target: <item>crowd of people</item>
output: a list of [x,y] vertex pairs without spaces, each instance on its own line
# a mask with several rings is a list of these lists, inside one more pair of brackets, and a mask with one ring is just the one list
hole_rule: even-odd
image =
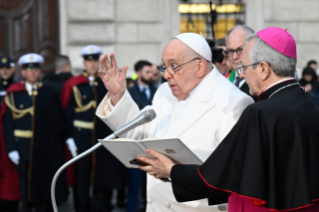
[[[80,74],[73,77],[71,61],[68,56],[60,55],[55,58],[55,72],[43,74],[40,70],[45,58],[35,53],[24,54],[18,61],[17,66],[9,57],[3,56],[0,60],[0,212],[32,212],[52,212],[50,188],[54,173],[67,161],[95,145],[98,139],[106,137],[123,124],[120,119],[135,118],[141,109],[153,105],[159,115],[168,117],[161,121],[154,121],[150,127],[131,131],[126,137],[180,137],[188,147],[199,151],[199,156],[205,159],[214,151],[236,124],[247,106],[261,100],[260,92],[252,92],[251,84],[247,83],[245,71],[249,66],[256,68],[259,63],[244,65],[242,56],[247,36],[254,35],[254,31],[247,26],[239,25],[229,31],[225,38],[214,41],[208,40],[203,42],[200,35],[186,33],[175,37],[164,49],[162,57],[163,64],[157,65],[145,60],[137,61],[134,66],[135,77],[113,84],[119,79],[126,77],[127,67],[123,67],[121,71],[117,68],[114,54],[103,56],[100,48],[95,45],[88,45],[79,53],[83,59],[84,71]],[[100,148],[93,153],[84,157],[68,168],[59,178],[56,189],[57,202],[60,206],[66,201],[71,190],[74,200],[74,211],[79,212],[100,212],[111,211],[114,206],[111,202],[114,190],[117,190],[116,206],[125,207],[128,212],[154,211],[166,211],[173,207],[177,211],[220,211],[227,210],[227,205],[208,206],[206,199],[189,203],[177,203],[170,183],[165,183],[138,169],[128,169],[109,152],[104,148]],[[310,96],[319,98],[319,86],[317,74],[317,61],[311,60],[303,71],[299,84],[304,87]],[[209,197],[203,190],[203,196],[180,199],[194,200]],[[178,73],[183,66],[188,68],[187,76]],[[16,78],[17,69],[21,71],[21,79]],[[204,47],[197,51],[198,46],[209,46],[208,51]],[[121,91],[113,91],[118,86]],[[106,74],[100,71],[107,70]]]
[[[68,56],[62,55],[57,56],[55,60],[55,73],[41,73],[41,66],[44,62],[44,58],[40,54],[30,53],[22,56],[18,61],[18,66],[8,57],[1,57],[0,65],[1,127],[1,161],[0,170],[2,178],[0,192],[0,211],[18,211],[19,201],[21,211],[28,212],[33,210],[47,212],[52,211],[50,195],[50,187],[52,178],[59,167],[69,159],[85,151],[94,145],[99,138],[104,138],[113,132],[95,117],[95,111],[97,106],[107,92],[97,73],[99,68],[99,59],[102,52],[97,45],[87,45],[81,52],[84,69],[80,75],[74,77],[71,72],[72,66]],[[146,174],[138,170],[128,170],[110,153],[104,148],[100,148],[91,155],[83,158],[70,167],[59,179],[57,186],[57,204],[62,204],[68,196],[68,187],[72,188],[75,211],[111,211],[113,207],[111,203],[114,188],[117,190],[117,207],[125,207],[126,189],[128,186],[127,203],[127,211],[145,211],[146,181]],[[129,91],[141,108],[150,104],[157,89],[164,80],[154,64],[144,60],[136,62],[135,68],[137,80],[127,79]],[[21,70],[22,79],[16,78],[16,70]]]

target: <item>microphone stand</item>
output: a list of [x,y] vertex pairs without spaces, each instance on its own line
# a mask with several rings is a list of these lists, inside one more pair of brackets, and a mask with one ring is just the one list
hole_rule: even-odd
[[[70,165],[80,159],[89,154],[101,146],[103,145],[100,142],[98,143],[89,149],[77,156],[73,158],[67,162],[61,167],[59,169],[56,173],[52,181],[51,188],[51,199],[53,207],[54,212],[58,212],[57,203],[56,205],[55,189],[56,183],[58,178],[62,171],[63,171]],[[116,136],[114,133],[105,138],[105,140],[110,140],[116,138]]]
[[[135,119],[129,123],[125,125],[110,135],[103,139],[106,140],[111,140],[116,138],[120,135],[138,126],[151,121],[156,118],[156,113],[151,109],[145,111],[141,114]],[[55,192],[55,188],[57,180],[62,171],[70,165],[76,161],[82,158],[95,150],[101,146],[103,145],[100,142],[95,145],[89,149],[77,156],[73,158],[67,162],[61,167],[59,169],[56,173],[52,181],[51,188],[51,198],[54,212],[58,212],[58,209],[56,203]]]

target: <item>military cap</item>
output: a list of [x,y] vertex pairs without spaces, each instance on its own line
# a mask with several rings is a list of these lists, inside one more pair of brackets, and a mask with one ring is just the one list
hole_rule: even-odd
[[44,58],[40,55],[35,53],[28,53],[30,54],[26,54],[19,58],[18,63],[24,69],[30,69],[34,68],[35,69],[39,69],[41,64],[45,63],[44,62]]
[[15,66],[15,65],[11,59],[11,58],[4,56],[5,57],[0,57],[0,68],[4,67],[9,68],[11,68]]
[[98,46],[94,45],[89,45],[85,47],[84,47],[81,52],[81,56],[85,59],[83,60],[99,60],[99,58],[102,53],[101,49]]

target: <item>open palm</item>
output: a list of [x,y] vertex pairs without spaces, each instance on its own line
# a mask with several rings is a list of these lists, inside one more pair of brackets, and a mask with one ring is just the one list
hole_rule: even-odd
[[100,65],[101,69],[99,71],[99,75],[109,93],[111,97],[112,103],[114,105],[118,104],[117,103],[121,98],[124,94],[126,89],[126,75],[128,67],[129,66],[124,66],[121,72],[119,70],[117,66],[117,63],[114,54],[112,53],[109,58],[107,54],[103,56],[100,60]]

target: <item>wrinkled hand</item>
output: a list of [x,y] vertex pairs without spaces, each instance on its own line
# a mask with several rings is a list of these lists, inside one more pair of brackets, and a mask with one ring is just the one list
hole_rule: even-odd
[[140,169],[144,171],[148,172],[148,174],[152,175],[156,178],[160,179],[161,178],[168,178],[170,177],[170,173],[172,168],[175,164],[171,159],[162,154],[150,149],[147,149],[147,153],[152,156],[154,157],[154,159],[146,157],[140,156],[137,157],[137,159],[143,161],[143,162],[151,165],[146,166],[139,166]]
[[77,147],[75,143],[73,138],[68,138],[66,141],[67,146],[68,144],[68,149],[69,149],[73,157],[77,156]]
[[115,57],[113,53],[111,53],[109,58],[107,54],[100,59],[100,65],[101,69],[99,71],[99,75],[110,95],[112,104],[115,106],[122,97],[124,95],[126,88],[126,75],[128,67],[129,66],[124,66],[121,72],[119,71]]
[[16,151],[12,151],[8,153],[8,155],[11,161],[16,165],[20,164],[19,163],[20,157],[18,151],[14,150]]

